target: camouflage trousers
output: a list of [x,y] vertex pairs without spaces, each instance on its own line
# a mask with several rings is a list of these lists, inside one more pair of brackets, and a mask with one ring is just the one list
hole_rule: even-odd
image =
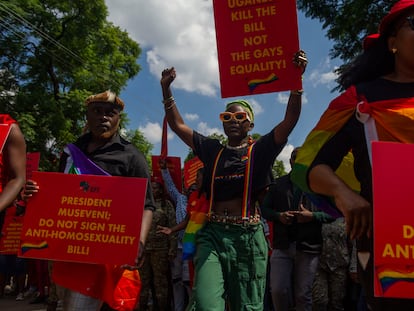
[[170,269],[170,264],[168,254],[168,250],[155,250],[153,251],[145,252],[145,258],[143,266],[139,269],[142,285],[139,303],[139,310],[142,311],[149,310],[150,297],[152,297],[153,310],[157,310],[161,311],[170,310],[171,303],[170,286],[171,282]]
[[348,271],[347,267],[338,268],[333,271],[326,270],[318,267],[315,277],[312,290],[313,308],[314,311],[344,311],[344,299],[346,292],[347,281],[348,275]]

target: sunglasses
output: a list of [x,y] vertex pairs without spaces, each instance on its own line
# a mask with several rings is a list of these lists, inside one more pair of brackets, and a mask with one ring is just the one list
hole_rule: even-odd
[[239,122],[242,122],[246,120],[250,121],[250,119],[246,111],[240,111],[238,112],[233,113],[231,112],[224,112],[220,113],[220,120],[223,122],[230,122],[232,119]]
[[409,27],[412,29],[410,30],[414,30],[414,16],[408,16],[407,18],[406,16],[406,22],[407,20]]

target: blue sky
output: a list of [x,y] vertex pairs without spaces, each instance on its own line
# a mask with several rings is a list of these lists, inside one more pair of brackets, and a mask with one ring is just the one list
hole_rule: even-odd
[[[119,95],[126,103],[126,112],[130,121],[129,128],[141,130],[149,141],[154,144],[153,155],[160,155],[161,130],[164,113],[159,79],[163,68],[174,66],[178,73],[172,87],[177,104],[182,115],[188,125],[203,134],[223,133],[218,114],[224,110],[224,106],[231,98],[221,99],[212,3],[212,0],[106,0],[110,14],[109,20],[129,33],[130,37],[139,43],[143,51],[138,61],[142,69]],[[288,143],[277,159],[284,161],[287,170],[289,170],[288,159],[294,146],[302,144],[307,135],[314,126],[329,103],[338,94],[330,92],[336,84],[333,71],[341,63],[337,60],[330,60],[329,53],[332,43],[325,36],[325,32],[319,22],[305,17],[302,13],[298,11],[298,22],[300,46],[307,54],[309,62],[303,78],[304,93],[302,114],[296,127],[290,136]],[[264,134],[271,130],[283,118],[289,93],[285,92],[274,93],[244,97],[252,103],[256,112],[254,133]],[[168,150],[169,156],[177,156],[184,159],[188,153],[188,147],[169,129]]]

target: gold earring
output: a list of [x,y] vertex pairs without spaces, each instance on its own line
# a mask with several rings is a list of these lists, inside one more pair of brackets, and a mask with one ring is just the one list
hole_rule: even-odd
[[392,53],[395,54],[396,54],[397,50],[396,48],[392,48]]

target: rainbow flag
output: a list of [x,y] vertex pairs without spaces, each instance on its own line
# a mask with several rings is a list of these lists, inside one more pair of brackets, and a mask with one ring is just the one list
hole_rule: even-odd
[[183,260],[191,259],[194,255],[196,250],[195,238],[196,234],[203,226],[207,218],[208,206],[208,202],[204,194],[200,197],[198,197],[198,191],[192,192],[188,201],[189,207],[187,210],[190,212],[190,218],[185,230],[182,242],[183,246]]
[[[375,125],[379,141],[392,141],[406,143],[414,143],[414,103],[414,99],[410,98],[386,100],[378,101],[369,103],[358,95],[355,87],[351,87],[331,102],[328,108],[323,114],[315,127],[308,135],[304,143],[299,151],[293,167],[291,175],[292,181],[300,187],[304,192],[308,193],[312,201],[323,210],[332,216],[337,217],[340,213],[334,205],[332,201],[316,194],[310,190],[307,181],[308,170],[321,147],[340,130],[356,111],[356,107],[359,103],[359,110],[370,115],[375,121]],[[354,174],[353,163],[353,156],[351,150],[343,160],[336,172],[351,188],[358,192],[360,191],[360,185]]]

